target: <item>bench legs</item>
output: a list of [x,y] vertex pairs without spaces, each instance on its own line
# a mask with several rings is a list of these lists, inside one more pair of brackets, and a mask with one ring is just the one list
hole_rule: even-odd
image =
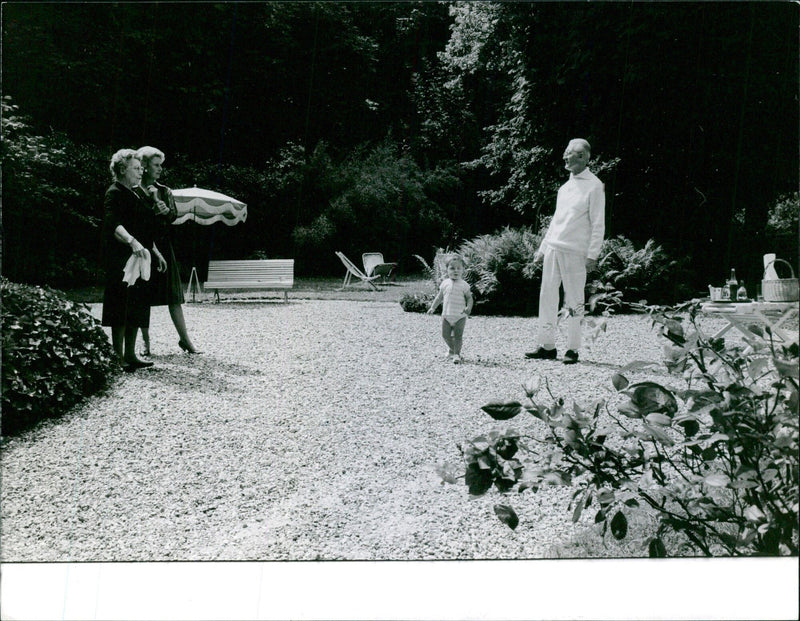
[[[214,303],[220,303],[220,301],[219,290],[215,289],[214,292],[215,300],[214,298]],[[284,299],[285,303],[288,303],[288,291],[284,289]]]

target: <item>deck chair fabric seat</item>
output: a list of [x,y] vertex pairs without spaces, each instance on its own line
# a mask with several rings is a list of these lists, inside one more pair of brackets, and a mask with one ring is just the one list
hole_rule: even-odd
[[347,257],[341,251],[335,251],[336,256],[339,258],[347,270],[343,282],[342,289],[348,286],[351,282],[353,278],[355,278],[371,287],[374,290],[379,290],[373,281],[381,277],[378,275],[368,276],[364,273]]
[[380,276],[385,282],[392,274],[397,265],[395,262],[385,262],[382,253],[377,252],[362,253],[362,261],[364,268],[364,273],[368,276]]

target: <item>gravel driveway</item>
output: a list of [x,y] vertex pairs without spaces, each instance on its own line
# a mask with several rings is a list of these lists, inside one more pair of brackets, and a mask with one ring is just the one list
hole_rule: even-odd
[[[546,374],[554,392],[586,403],[610,389],[610,373],[633,359],[659,360],[662,344],[643,316],[612,317],[607,333],[583,351],[581,363],[568,367],[557,361],[525,361],[521,355],[531,347],[537,319],[476,316],[467,321],[463,365],[446,362],[437,317],[404,312],[396,302],[290,299],[288,304],[278,299],[184,305],[184,311],[194,342],[204,353],[196,357],[181,353],[166,308],[154,308],[151,327],[155,368],[123,375],[108,394],[93,398],[67,415],[6,443],[2,452],[2,558],[3,562],[214,560],[534,559],[549,556],[554,543],[567,540],[592,519],[573,526],[566,510],[571,488],[548,488],[537,495],[469,497],[465,485],[443,485],[434,470],[438,462],[459,463],[456,443],[496,427],[479,408],[491,398],[522,398],[520,383],[533,374]],[[495,503],[512,503],[521,520],[513,532],[492,513]]]

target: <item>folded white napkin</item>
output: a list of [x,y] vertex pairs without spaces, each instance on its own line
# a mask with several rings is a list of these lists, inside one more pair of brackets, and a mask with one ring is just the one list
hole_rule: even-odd
[[134,254],[130,256],[123,270],[123,281],[132,286],[138,278],[148,281],[150,277],[151,265],[151,258],[148,250],[144,248],[145,256],[141,257]]

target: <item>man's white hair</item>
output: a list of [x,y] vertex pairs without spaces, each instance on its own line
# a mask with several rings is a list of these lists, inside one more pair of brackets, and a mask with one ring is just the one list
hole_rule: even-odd
[[584,151],[586,151],[589,156],[591,155],[591,147],[587,140],[580,138],[575,138],[570,140],[570,144],[574,143],[578,144],[582,147]]

